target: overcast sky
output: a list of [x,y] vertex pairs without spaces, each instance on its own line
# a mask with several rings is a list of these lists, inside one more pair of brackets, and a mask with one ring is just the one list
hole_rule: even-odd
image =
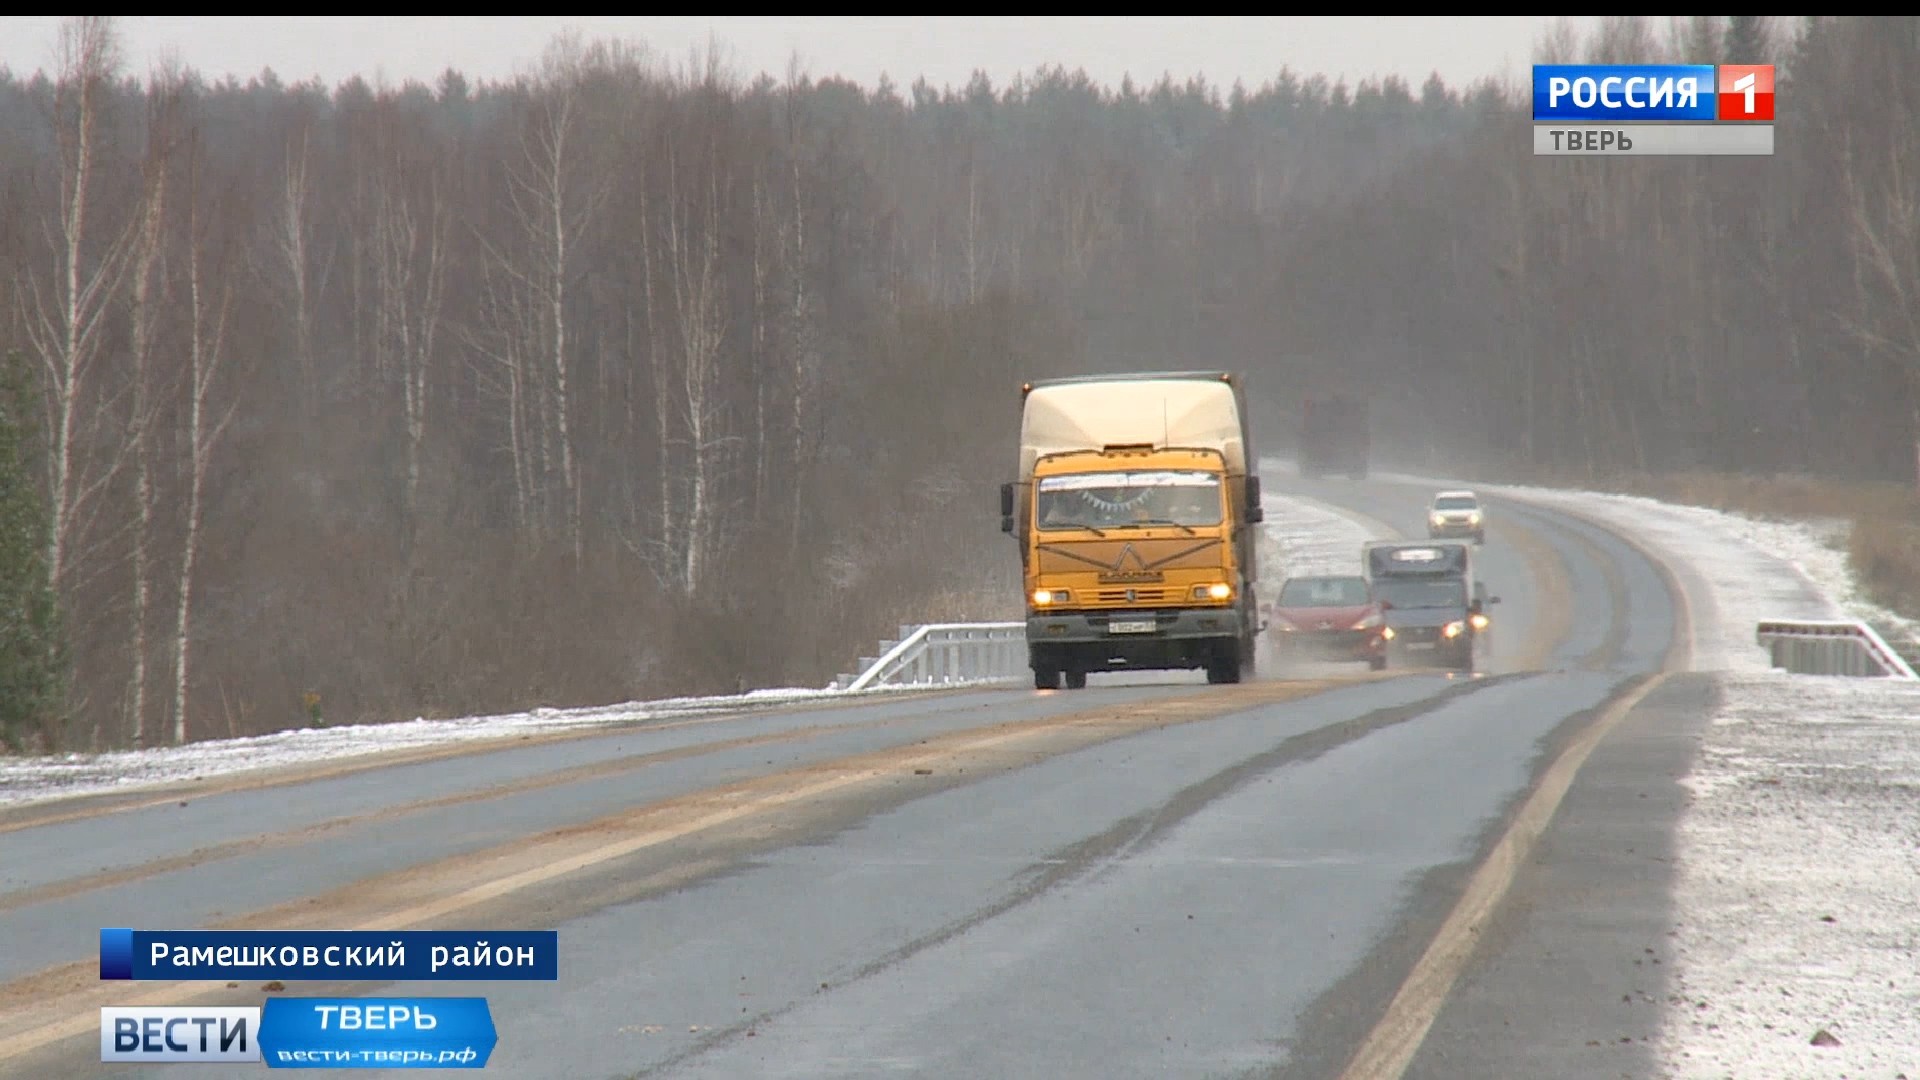
[[[1416,87],[1434,70],[1456,87],[1487,76],[1525,82],[1535,40],[1557,17],[888,17],[333,17],[121,17],[128,72],[143,76],[167,48],[210,79],[229,73],[244,81],[269,67],[287,83],[318,76],[331,87],[357,73],[369,79],[433,81],[448,66],[476,79],[506,78],[531,65],[554,34],[573,27],[589,38],[616,37],[637,41],[677,62],[714,36],[738,72],[783,74],[796,53],[804,72],[817,78],[837,74],[871,87],[884,71],[903,89],[923,74],[933,85],[964,85],[977,68],[1002,87],[1017,73],[1056,63],[1112,85],[1129,72],[1138,83],[1201,74],[1224,88],[1238,79],[1254,89],[1284,67],[1349,80],[1399,73]],[[21,77],[51,65],[60,16],[0,16],[0,63]]]

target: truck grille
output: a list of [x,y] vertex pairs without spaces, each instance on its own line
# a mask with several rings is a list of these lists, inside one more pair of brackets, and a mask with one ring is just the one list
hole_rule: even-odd
[[1123,589],[1102,589],[1097,594],[1098,602],[1105,604],[1132,603],[1157,603],[1165,599],[1166,590],[1161,588],[1136,588],[1131,591],[1134,596],[1130,599],[1128,594],[1130,590]]

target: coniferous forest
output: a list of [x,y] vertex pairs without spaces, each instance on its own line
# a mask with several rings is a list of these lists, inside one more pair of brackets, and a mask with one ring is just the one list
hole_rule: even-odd
[[126,747],[334,724],[823,683],[902,622],[1018,617],[1018,582],[994,493],[1012,468],[1022,379],[1111,369],[1230,368],[1248,373],[1259,450],[1286,454],[1299,395],[1341,386],[1370,394],[1380,456],[1518,476],[1714,471],[1914,484],[1920,432],[1920,58],[1920,18],[1615,17],[1590,41],[1563,34],[1543,42],[1539,60],[1779,64],[1776,157],[1553,159],[1532,155],[1526,87],[1343,83],[1283,70],[1261,87],[1166,81],[1105,87],[1064,69],[950,90],[728,71],[714,58],[660,58],[638,43],[553,40],[533,77],[485,85],[449,70],[431,86],[211,81],[188,69],[132,70],[110,17],[69,19],[56,68],[0,78],[0,736],[16,751]]

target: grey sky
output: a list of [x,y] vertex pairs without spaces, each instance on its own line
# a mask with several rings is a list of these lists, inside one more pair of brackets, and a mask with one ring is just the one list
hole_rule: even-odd
[[[1237,79],[1254,88],[1285,67],[1349,81],[1397,72],[1416,87],[1434,70],[1456,87],[1486,76],[1525,81],[1535,41],[1557,17],[893,17],[270,17],[121,17],[129,73],[141,75],[170,47],[184,64],[213,79],[229,73],[243,81],[270,67],[285,82],[318,76],[330,87],[351,76],[430,82],[449,65],[476,79],[504,78],[530,66],[554,34],[573,27],[589,38],[618,37],[641,42],[678,63],[714,35],[737,71],[783,73],[795,52],[805,73],[817,77],[837,74],[871,86],[884,71],[903,89],[922,74],[934,85],[964,85],[975,69],[985,70],[997,87],[1042,65],[1059,64],[1111,85],[1128,73],[1145,84],[1168,72],[1180,81],[1198,73],[1224,88]],[[0,16],[0,63],[21,76],[51,65],[60,16]]]

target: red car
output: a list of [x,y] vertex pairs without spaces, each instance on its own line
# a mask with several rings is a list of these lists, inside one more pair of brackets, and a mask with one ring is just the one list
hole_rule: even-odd
[[1284,581],[1275,602],[1266,608],[1269,632],[1279,659],[1322,659],[1366,661],[1372,670],[1383,670],[1387,664],[1387,630],[1381,606],[1372,596],[1366,579],[1357,575],[1297,576]]

